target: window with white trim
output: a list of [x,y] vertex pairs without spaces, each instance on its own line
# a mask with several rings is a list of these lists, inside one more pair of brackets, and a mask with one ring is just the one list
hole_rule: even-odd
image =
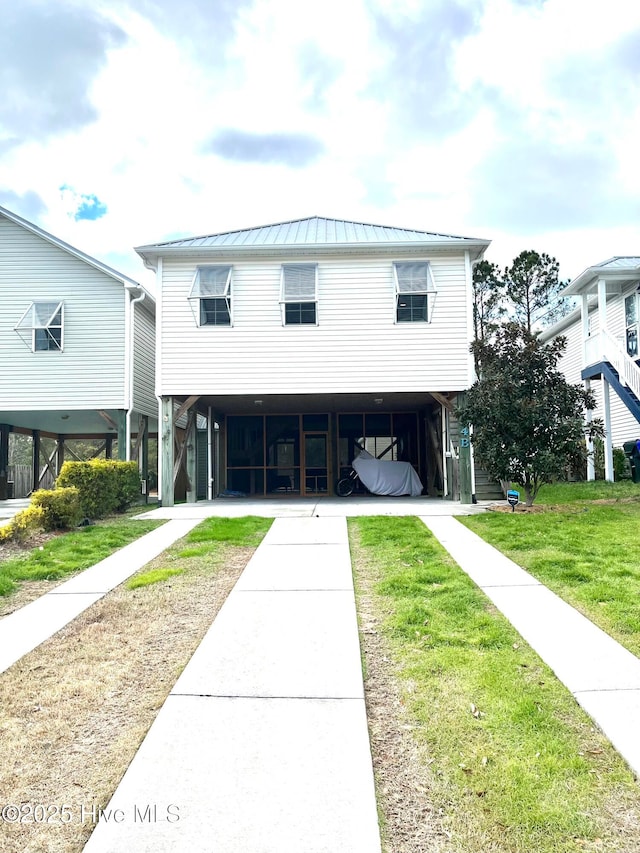
[[626,351],[630,357],[637,359],[639,354],[638,343],[639,318],[638,313],[638,296],[635,291],[634,293],[626,297],[624,301],[625,317],[625,333]]
[[16,326],[15,330],[28,347],[34,352],[53,351],[63,351],[63,345],[64,307],[63,302],[46,302],[32,302],[25,312]]
[[196,321],[199,326],[232,326],[232,265],[209,265],[197,267],[190,292],[189,298]]
[[317,325],[317,264],[287,264],[282,266],[280,303],[283,325]]
[[396,323],[415,322],[430,322],[435,296],[435,285],[429,262],[394,262],[394,273],[396,293]]

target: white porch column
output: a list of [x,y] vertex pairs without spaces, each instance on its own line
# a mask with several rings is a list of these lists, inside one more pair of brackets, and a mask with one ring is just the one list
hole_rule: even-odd
[[603,279],[598,279],[598,310],[600,330],[601,331],[607,330],[607,320],[606,297],[606,281]]
[[605,425],[604,450],[605,474],[605,481],[614,482],[613,451],[611,433],[610,389],[609,383],[603,376],[602,380],[603,384],[604,413]]
[[[595,481],[595,470],[594,447],[594,443],[592,439],[587,436],[586,441],[587,451],[588,455],[587,460],[587,481]],[[593,420],[593,414],[592,410],[586,410],[585,420],[588,428]],[[584,381],[584,387],[586,391],[591,392],[591,381],[588,379]]]
[[583,293],[581,297],[581,316],[582,338],[582,367],[587,367],[587,340],[589,336],[589,327],[588,304],[588,295]]

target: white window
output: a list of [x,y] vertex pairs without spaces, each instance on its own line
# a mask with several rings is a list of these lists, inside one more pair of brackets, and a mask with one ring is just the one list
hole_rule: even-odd
[[226,326],[232,325],[232,305],[231,296],[232,266],[226,265],[211,265],[209,266],[200,266],[196,269],[189,298],[196,321],[199,326],[211,325]]
[[27,309],[14,329],[22,339],[33,352],[50,351],[63,351],[64,306],[62,302],[33,302]]
[[435,298],[435,286],[429,262],[396,262],[394,266],[394,272],[396,291],[396,323],[415,322],[430,322]]
[[283,325],[317,325],[317,264],[288,264],[282,266],[280,301]]
[[638,328],[639,324],[637,295],[635,292],[624,299],[625,317],[625,327],[626,349],[629,356],[635,359],[638,359]]

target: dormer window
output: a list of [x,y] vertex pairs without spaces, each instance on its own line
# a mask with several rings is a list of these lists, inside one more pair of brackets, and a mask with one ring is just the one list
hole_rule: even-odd
[[196,269],[189,298],[198,326],[232,326],[232,302],[231,298],[232,266],[225,265],[200,266]]
[[283,325],[317,325],[317,266],[313,264],[288,264],[282,266],[280,301]]
[[430,322],[431,318],[435,296],[435,286],[429,262],[399,262],[394,264],[394,272],[396,291],[396,323]]
[[63,302],[33,302],[25,312],[14,329],[33,352],[54,351],[63,351],[63,321],[64,311]]

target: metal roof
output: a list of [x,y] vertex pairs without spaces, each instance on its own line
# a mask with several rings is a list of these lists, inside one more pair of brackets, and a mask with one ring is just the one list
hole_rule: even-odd
[[346,246],[353,245],[426,243],[459,245],[462,241],[472,244],[484,243],[488,245],[490,241],[438,233],[318,217],[312,217],[279,223],[203,236],[180,239],[141,247],[136,250],[219,248],[298,246]]
[[598,265],[597,268],[602,269],[623,269],[627,270],[640,267],[640,257],[634,256],[620,256],[613,258]]
[[574,295],[593,292],[597,290],[598,280],[602,279],[619,284],[640,278],[640,256],[615,256],[599,264],[589,267],[569,283],[567,287],[562,291],[562,295]]

